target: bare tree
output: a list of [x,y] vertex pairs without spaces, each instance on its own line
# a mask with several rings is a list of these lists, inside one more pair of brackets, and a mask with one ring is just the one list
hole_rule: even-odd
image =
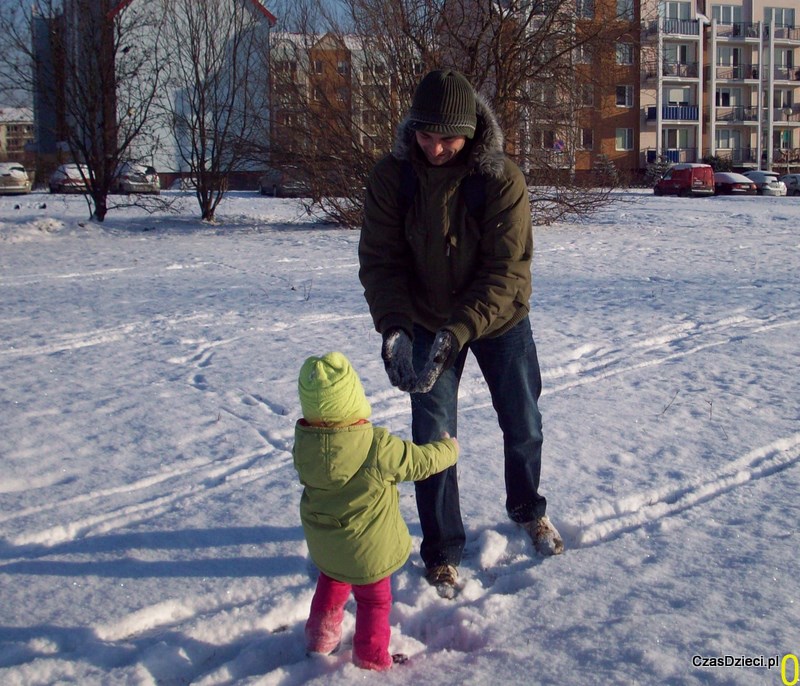
[[163,27],[163,18],[151,12],[142,4],[113,0],[6,0],[0,15],[0,31],[9,51],[3,51],[4,58],[16,61],[22,68],[15,71],[10,63],[5,66],[14,76],[14,87],[30,93],[36,108],[37,142],[41,148],[47,140],[52,142],[50,161],[40,172],[44,172],[68,155],[68,160],[85,164],[89,206],[94,219],[103,222],[109,208],[109,197],[117,167],[135,151],[142,152],[147,139],[154,146],[151,112],[153,102],[162,85],[160,78],[159,34]]
[[167,107],[174,129],[178,153],[185,168],[194,182],[203,221],[213,221],[215,212],[227,189],[227,179],[231,173],[248,168],[257,152],[259,140],[268,140],[269,22],[252,2],[224,0],[163,0],[168,19],[165,40],[176,48],[170,66],[170,85],[176,95]]
[[[309,208],[336,222],[354,226],[360,225],[362,190],[375,159],[389,150],[398,124],[408,109],[416,85],[423,74],[432,68],[453,67],[465,73],[492,105],[506,135],[508,153],[519,163],[533,185],[541,186],[534,196],[534,220],[545,223],[569,213],[586,214],[607,201],[610,188],[587,188],[592,176],[576,177],[576,152],[581,148],[581,136],[597,122],[581,111],[583,95],[614,77],[611,69],[596,67],[599,54],[614,53],[614,43],[632,27],[615,16],[616,3],[605,3],[594,19],[585,18],[576,0],[509,0],[500,3],[477,0],[341,0],[348,20],[326,14],[326,4],[305,0],[304,11],[294,16],[294,31],[285,33],[284,48],[277,39],[273,51],[273,117],[272,159],[281,164],[292,164],[294,173],[303,177],[313,192]],[[327,32],[318,30],[319,17],[323,17]]]

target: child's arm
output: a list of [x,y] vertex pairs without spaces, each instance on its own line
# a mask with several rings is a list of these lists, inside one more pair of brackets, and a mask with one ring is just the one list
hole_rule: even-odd
[[456,439],[446,436],[440,440],[421,445],[394,436],[384,429],[376,429],[380,434],[376,443],[377,461],[385,477],[398,481],[418,481],[440,472],[456,463],[459,452],[459,445]]

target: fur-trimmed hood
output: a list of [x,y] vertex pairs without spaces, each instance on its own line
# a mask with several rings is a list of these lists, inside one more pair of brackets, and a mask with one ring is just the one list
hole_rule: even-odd
[[[484,175],[499,178],[503,177],[505,156],[504,147],[504,136],[493,110],[484,96],[476,92],[476,106],[477,124],[474,137],[467,142],[470,165],[475,167]],[[414,131],[411,127],[409,118],[407,115],[399,124],[392,150],[392,155],[399,160],[412,160],[414,141]]]

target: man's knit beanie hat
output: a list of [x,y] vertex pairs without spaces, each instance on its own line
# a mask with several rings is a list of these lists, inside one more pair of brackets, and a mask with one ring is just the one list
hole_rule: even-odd
[[304,418],[312,422],[323,422],[333,424],[345,424],[368,418],[371,414],[371,408],[366,398],[362,384],[357,374],[346,357],[341,352],[331,352],[319,357],[309,357],[301,367],[298,383],[299,397]]
[[475,91],[467,79],[459,72],[447,69],[432,71],[425,76],[416,88],[408,118],[412,130],[434,133],[447,136],[464,136],[470,139],[474,136],[477,123]]

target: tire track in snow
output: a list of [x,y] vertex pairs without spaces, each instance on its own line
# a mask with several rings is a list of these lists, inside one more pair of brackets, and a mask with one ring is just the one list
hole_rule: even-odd
[[[543,379],[547,382],[570,376],[578,377],[556,385],[545,386],[542,395],[560,392],[629,372],[660,365],[710,349],[726,345],[740,338],[761,334],[777,329],[800,326],[800,319],[775,316],[765,319],[759,319],[735,314],[717,321],[704,324],[687,322],[628,346],[622,346],[589,360],[577,360],[564,366],[543,371]],[[653,357],[636,362],[630,362],[634,357]],[[680,345],[685,345],[683,349],[667,352]],[[720,336],[715,340],[704,340],[714,335]],[[668,351],[657,357],[651,356]]]
[[[166,471],[134,482],[83,494],[67,499],[26,508],[0,516],[0,523],[48,512],[91,503],[94,514],[76,518],[61,524],[37,531],[29,531],[6,539],[11,546],[52,546],[94,534],[104,533],[164,514],[174,508],[176,504],[188,498],[206,493],[223,484],[244,483],[261,479],[285,467],[290,458],[271,460],[263,466],[257,466],[258,462],[272,454],[261,451],[257,451],[221,462],[196,462],[190,466]],[[123,495],[137,496],[176,480],[182,485],[168,488],[167,494],[157,493],[123,506],[104,511],[96,512],[103,500],[112,499],[112,505]]]
[[624,497],[591,510],[576,523],[560,522],[562,532],[572,538],[572,547],[576,548],[593,546],[667,517],[675,515],[704,502],[711,500],[747,483],[773,475],[800,463],[800,433],[795,433],[749,452],[710,476],[691,480],[679,487],[667,487]]

